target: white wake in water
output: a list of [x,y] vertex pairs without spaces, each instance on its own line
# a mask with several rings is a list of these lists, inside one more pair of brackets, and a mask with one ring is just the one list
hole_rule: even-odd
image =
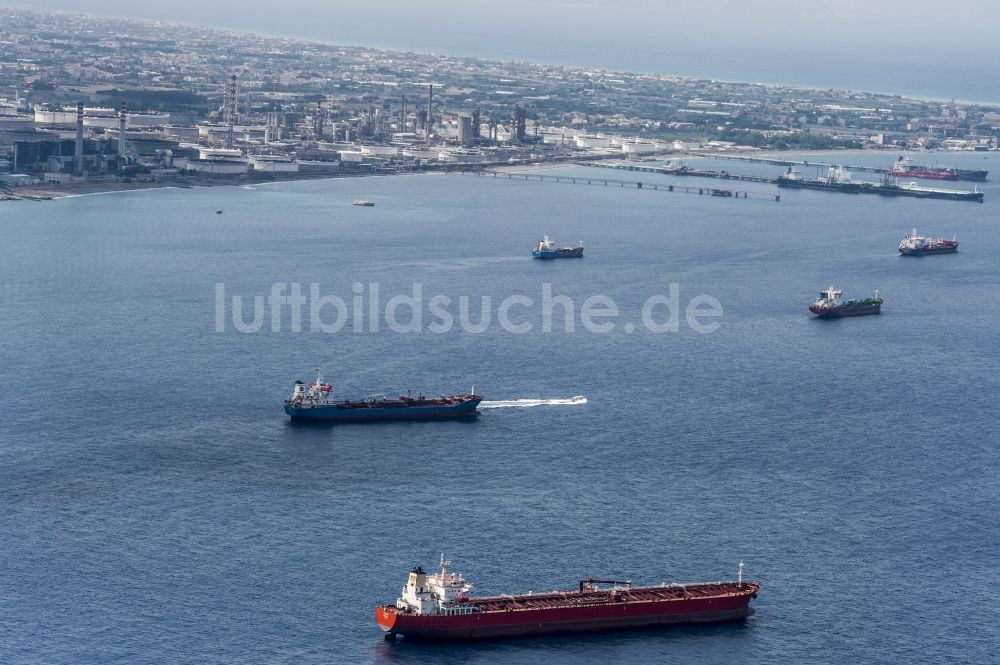
[[583,396],[575,396],[567,399],[525,399],[484,401],[480,403],[479,408],[499,408],[522,407],[530,407],[554,405],[579,405],[586,404],[588,400]]

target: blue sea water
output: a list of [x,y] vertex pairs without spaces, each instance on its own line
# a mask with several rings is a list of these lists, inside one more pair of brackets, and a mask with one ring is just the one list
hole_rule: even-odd
[[[0,209],[0,364],[0,543],[0,663],[607,663],[989,662],[995,658],[1000,432],[997,422],[1000,186],[987,182],[985,204],[784,191],[780,202],[449,175],[328,180],[258,186],[146,191],[5,204]],[[433,566],[442,550],[482,594],[570,587],[582,576],[614,576],[650,583],[734,578],[739,560],[762,586],[755,617],[742,624],[459,645],[385,643],[373,619],[373,606],[394,599],[412,565]],[[511,319],[534,324],[531,332],[513,335],[494,322],[482,333],[370,331],[292,332],[289,309],[254,333],[237,333],[229,314],[217,333],[216,284],[231,296],[267,296],[276,282],[312,284],[351,303],[353,285],[378,282],[383,303],[421,283],[424,295],[471,296],[476,320],[481,297],[529,296],[537,305],[511,309]],[[318,366],[340,394],[461,391],[473,384],[491,400],[587,398],[587,404],[484,409],[476,421],[308,427],[290,425],[279,402]],[[677,332],[626,331],[650,296],[667,293],[676,282],[682,307],[697,295],[714,296],[724,308],[718,331],[700,335],[682,321]],[[542,332],[539,304],[544,283],[579,307],[587,296],[607,295],[621,311],[612,332],[565,331],[557,307],[553,332]],[[882,316],[819,322],[805,308],[830,283],[858,296],[879,289],[886,300]],[[910,228],[963,241],[958,255],[903,259],[895,246]],[[583,239],[588,254],[582,261],[531,261],[529,248],[545,232],[566,245]],[[949,163],[1000,170],[994,156],[956,155]],[[638,175],[580,168],[562,172],[634,178]],[[350,206],[360,196],[376,200],[374,209]],[[744,187],[773,195],[769,185]]]

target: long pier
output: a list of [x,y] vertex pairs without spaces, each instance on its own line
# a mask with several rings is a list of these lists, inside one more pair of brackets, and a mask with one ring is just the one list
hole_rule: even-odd
[[[491,171],[477,170],[475,171],[463,171],[462,175],[475,175],[479,177],[487,177],[546,182],[636,189],[680,193],[727,198],[779,201],[781,196],[762,193],[719,188],[687,186],[663,183],[655,183],[584,176],[569,176],[517,171]],[[649,167],[649,171],[662,174],[662,170]]]
[[[975,201],[982,202],[984,193],[977,191],[891,185],[867,182],[857,182],[857,186],[851,187],[824,186],[820,187],[808,186],[803,188],[832,192],[877,194],[885,196],[899,196],[917,198]],[[608,168],[656,173],[664,175],[685,176],[738,180],[775,184],[780,187],[791,185],[775,177],[734,174],[724,171],[715,171],[684,166],[676,167],[647,166],[628,163],[612,163],[608,164],[592,165]]]
[[[606,163],[602,164],[585,164],[585,166],[650,173],[660,175],[687,176],[766,183],[798,189],[811,189],[835,193],[874,194],[884,196],[973,201],[983,202],[983,192],[976,191],[890,185],[880,183],[860,182],[853,186],[839,186],[834,183],[823,183],[821,187],[813,185],[824,181],[809,181],[804,185],[795,185],[774,177],[734,174],[723,171],[715,171],[685,167],[667,168],[628,163]],[[643,182],[601,178],[589,176],[560,176],[528,172],[494,171],[475,171],[476,175],[579,184],[625,187],[723,197],[746,198],[780,201],[780,194],[774,195],[708,187],[683,186],[674,184]]]
[[691,176],[772,184],[777,184],[777,177],[728,173],[727,171],[717,171],[685,167],[674,169],[657,166],[647,166],[624,163],[602,163],[600,164],[577,164],[583,166],[652,173],[664,175]]
[[[808,167],[829,168],[837,165],[824,162],[813,162],[802,160],[793,160],[733,155],[726,155],[710,153],[691,153],[692,157],[706,158],[783,166],[799,166]],[[848,171],[884,174],[890,170],[885,168],[862,166],[846,166],[842,167]]]

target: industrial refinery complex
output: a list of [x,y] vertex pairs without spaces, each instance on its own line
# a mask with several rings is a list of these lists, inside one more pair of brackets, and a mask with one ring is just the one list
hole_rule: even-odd
[[9,193],[19,187],[168,182],[241,181],[405,172],[586,159],[631,158],[696,150],[846,148],[995,150],[1000,129],[1000,109],[987,106],[923,101],[897,96],[721,82],[664,75],[636,74],[326,45],[168,24],[0,8],[0,185]]

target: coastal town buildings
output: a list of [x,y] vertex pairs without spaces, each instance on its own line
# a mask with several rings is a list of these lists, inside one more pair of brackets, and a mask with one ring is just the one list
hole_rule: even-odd
[[996,150],[1000,127],[1000,107],[938,102],[872,93],[801,88],[508,62],[320,44],[170,24],[3,8],[0,13],[0,173],[10,174],[5,183],[46,180],[68,182],[76,178],[154,179],[172,177],[285,177],[602,157],[636,158],[687,150],[850,148]]

